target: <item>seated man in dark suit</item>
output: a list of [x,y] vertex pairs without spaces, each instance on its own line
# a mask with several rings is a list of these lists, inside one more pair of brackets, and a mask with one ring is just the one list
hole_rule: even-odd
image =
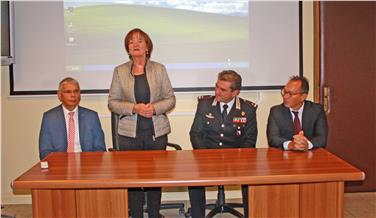
[[267,129],[267,134],[268,142],[271,147],[275,147],[286,150],[308,150],[317,147],[325,147],[327,142],[328,128],[326,115],[321,105],[310,101],[306,100],[309,89],[309,85],[307,80],[305,77],[293,76],[281,91],[281,94],[283,98],[283,104],[277,105],[271,108],[268,120]]
[[[216,83],[215,96],[199,96],[196,114],[190,132],[190,139],[194,149],[213,149],[236,148],[254,148],[256,143],[257,136],[256,105],[252,102],[243,99],[238,97],[241,87],[241,76],[234,71],[230,70],[226,70],[218,74],[218,79]],[[189,187],[189,194],[193,218],[201,218],[205,217],[205,187]],[[248,194],[247,185],[242,186],[243,203],[245,212],[245,217],[247,217],[248,207]]]
[[81,99],[79,82],[72,78],[68,77],[59,82],[58,97],[62,104],[44,113],[39,137],[39,153],[40,159],[44,158],[51,152],[70,152],[93,151],[106,151],[106,149],[103,132],[98,115],[95,111],[79,106],[80,99]]

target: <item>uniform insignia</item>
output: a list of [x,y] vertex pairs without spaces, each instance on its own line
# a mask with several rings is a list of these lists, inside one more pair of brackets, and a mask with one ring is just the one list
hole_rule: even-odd
[[210,119],[213,119],[214,117],[210,112],[209,114],[205,114],[205,118],[206,117]]
[[255,103],[251,101],[245,100],[244,101],[245,103],[254,108],[257,109],[258,105]]
[[247,118],[245,117],[234,117],[232,121],[234,123],[243,124],[247,123]]
[[242,116],[245,116],[245,112],[243,110],[241,113]]
[[212,98],[214,96],[208,95],[201,95],[203,96],[198,96],[197,99],[199,101],[204,100],[208,100]]

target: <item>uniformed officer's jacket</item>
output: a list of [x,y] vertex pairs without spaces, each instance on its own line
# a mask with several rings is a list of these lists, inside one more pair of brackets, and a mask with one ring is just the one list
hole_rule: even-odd
[[222,118],[219,102],[216,101],[214,96],[201,96],[198,100],[197,110],[195,116],[190,132],[190,139],[194,149],[211,148],[228,148],[251,147],[255,147],[257,136],[256,105],[252,102],[236,97],[234,104],[224,121]]

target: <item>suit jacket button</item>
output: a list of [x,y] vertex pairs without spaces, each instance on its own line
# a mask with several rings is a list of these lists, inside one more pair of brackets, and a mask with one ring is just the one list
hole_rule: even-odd
[[221,132],[220,137],[223,137],[225,135],[222,133]]

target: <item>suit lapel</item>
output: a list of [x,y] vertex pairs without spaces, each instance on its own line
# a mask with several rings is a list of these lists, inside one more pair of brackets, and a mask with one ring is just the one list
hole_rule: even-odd
[[233,117],[236,111],[237,111],[236,106],[236,105],[241,102],[237,102],[240,101],[236,96],[235,99],[234,103],[230,109],[229,114],[228,112],[227,120],[229,117]]
[[308,130],[308,126],[307,126],[309,122],[308,123],[309,118],[309,114],[311,114],[310,110],[311,110],[310,104],[305,101],[304,106],[303,112],[302,115],[302,129],[304,130]]
[[294,135],[294,129],[293,118],[291,114],[290,109],[286,107],[283,104],[282,107],[283,105],[283,110],[284,118],[283,123],[285,123],[287,128],[287,129],[292,136]]
[[[63,132],[63,138],[61,139],[63,143],[64,147],[65,145],[65,149],[66,151],[67,141],[67,128],[65,119],[63,110],[63,106],[61,105],[57,111],[56,118],[57,116],[57,123],[56,127],[59,128],[56,130],[56,134],[57,133]],[[58,135],[60,135],[59,133]]]
[[236,117],[240,117],[240,111],[241,110],[237,109],[236,105],[238,100],[240,101],[237,97],[236,99],[226,118],[226,120],[228,120],[232,123],[233,118]]
[[85,122],[83,122],[81,121],[85,119],[85,115],[81,107],[79,105],[77,112],[78,110],[78,117],[79,133],[79,138],[81,146],[81,148],[82,150],[84,146],[82,142],[84,141],[84,134],[86,127]]
[[222,116],[221,111],[220,104],[218,101],[215,107],[213,107],[213,111],[214,117],[218,117],[220,118],[219,120],[223,121],[222,120]]
[[214,120],[217,122],[222,122],[222,118],[220,106],[220,103],[216,101],[215,97],[214,96],[210,111],[215,118]]

